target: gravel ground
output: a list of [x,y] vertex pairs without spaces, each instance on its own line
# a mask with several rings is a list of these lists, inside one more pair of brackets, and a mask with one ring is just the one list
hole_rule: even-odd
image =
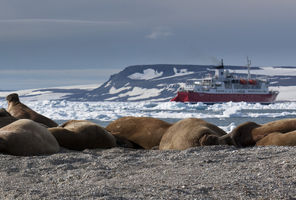
[[228,146],[210,146],[208,147],[197,147],[182,151],[139,150],[116,148],[105,150],[96,149],[79,152],[62,149],[60,153],[47,156],[22,157],[6,155],[0,155],[1,165],[0,169],[1,177],[0,182],[1,186],[0,193],[1,199],[124,199],[256,199],[296,199],[296,147],[257,147],[240,149]]

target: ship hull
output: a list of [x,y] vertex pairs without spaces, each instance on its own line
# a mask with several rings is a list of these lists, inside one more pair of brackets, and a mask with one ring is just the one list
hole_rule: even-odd
[[278,94],[278,92],[272,92],[265,94],[235,94],[207,93],[202,93],[191,91],[180,91],[176,94],[178,95],[169,101],[181,102],[198,103],[196,102],[211,103],[220,103],[232,101],[233,102],[242,102],[261,103],[270,103],[274,102]]

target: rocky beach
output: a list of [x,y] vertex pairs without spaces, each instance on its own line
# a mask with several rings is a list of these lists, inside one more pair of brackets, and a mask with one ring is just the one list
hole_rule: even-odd
[[168,151],[152,150],[138,150],[123,148],[85,150],[81,152],[68,150],[62,148],[59,153],[51,155],[23,157],[0,154],[1,165],[0,169],[1,179],[0,197],[4,199],[296,199],[296,169],[295,147],[264,147],[238,148],[230,146],[209,146],[207,147],[196,147],[181,151],[173,150]]

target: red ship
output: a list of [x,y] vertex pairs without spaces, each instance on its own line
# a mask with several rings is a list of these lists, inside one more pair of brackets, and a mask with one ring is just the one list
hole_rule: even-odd
[[240,102],[263,103],[270,103],[274,102],[279,92],[275,91],[269,90],[269,80],[260,78],[251,78],[250,69],[251,61],[247,58],[248,66],[248,72],[247,77],[239,77],[234,75],[230,73],[228,69],[224,69],[223,59],[220,66],[216,67],[214,76],[210,75],[202,79],[198,79],[190,84],[186,84],[178,90],[177,96],[169,101],[184,102],[195,103],[199,102],[208,103],[220,103],[232,101],[233,102]]

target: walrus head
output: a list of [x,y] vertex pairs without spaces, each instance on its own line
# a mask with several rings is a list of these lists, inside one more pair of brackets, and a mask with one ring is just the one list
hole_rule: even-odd
[[254,122],[246,122],[238,126],[229,134],[231,137],[233,141],[235,146],[239,147],[243,147],[254,146],[256,143],[252,135],[252,130],[261,126],[259,125]]
[[200,139],[200,145],[203,146],[215,145],[219,145],[218,136],[214,135],[208,135],[207,134],[203,135]]
[[129,148],[138,149],[144,149],[144,148],[137,144],[119,135],[112,135],[115,137],[116,141],[116,145],[119,147]]
[[200,140],[201,146],[216,145],[235,145],[231,137],[227,134],[227,135],[220,136],[214,135],[204,135]]
[[9,94],[6,98],[7,101],[10,102],[20,102],[19,97],[17,93],[11,93],[13,94]]

